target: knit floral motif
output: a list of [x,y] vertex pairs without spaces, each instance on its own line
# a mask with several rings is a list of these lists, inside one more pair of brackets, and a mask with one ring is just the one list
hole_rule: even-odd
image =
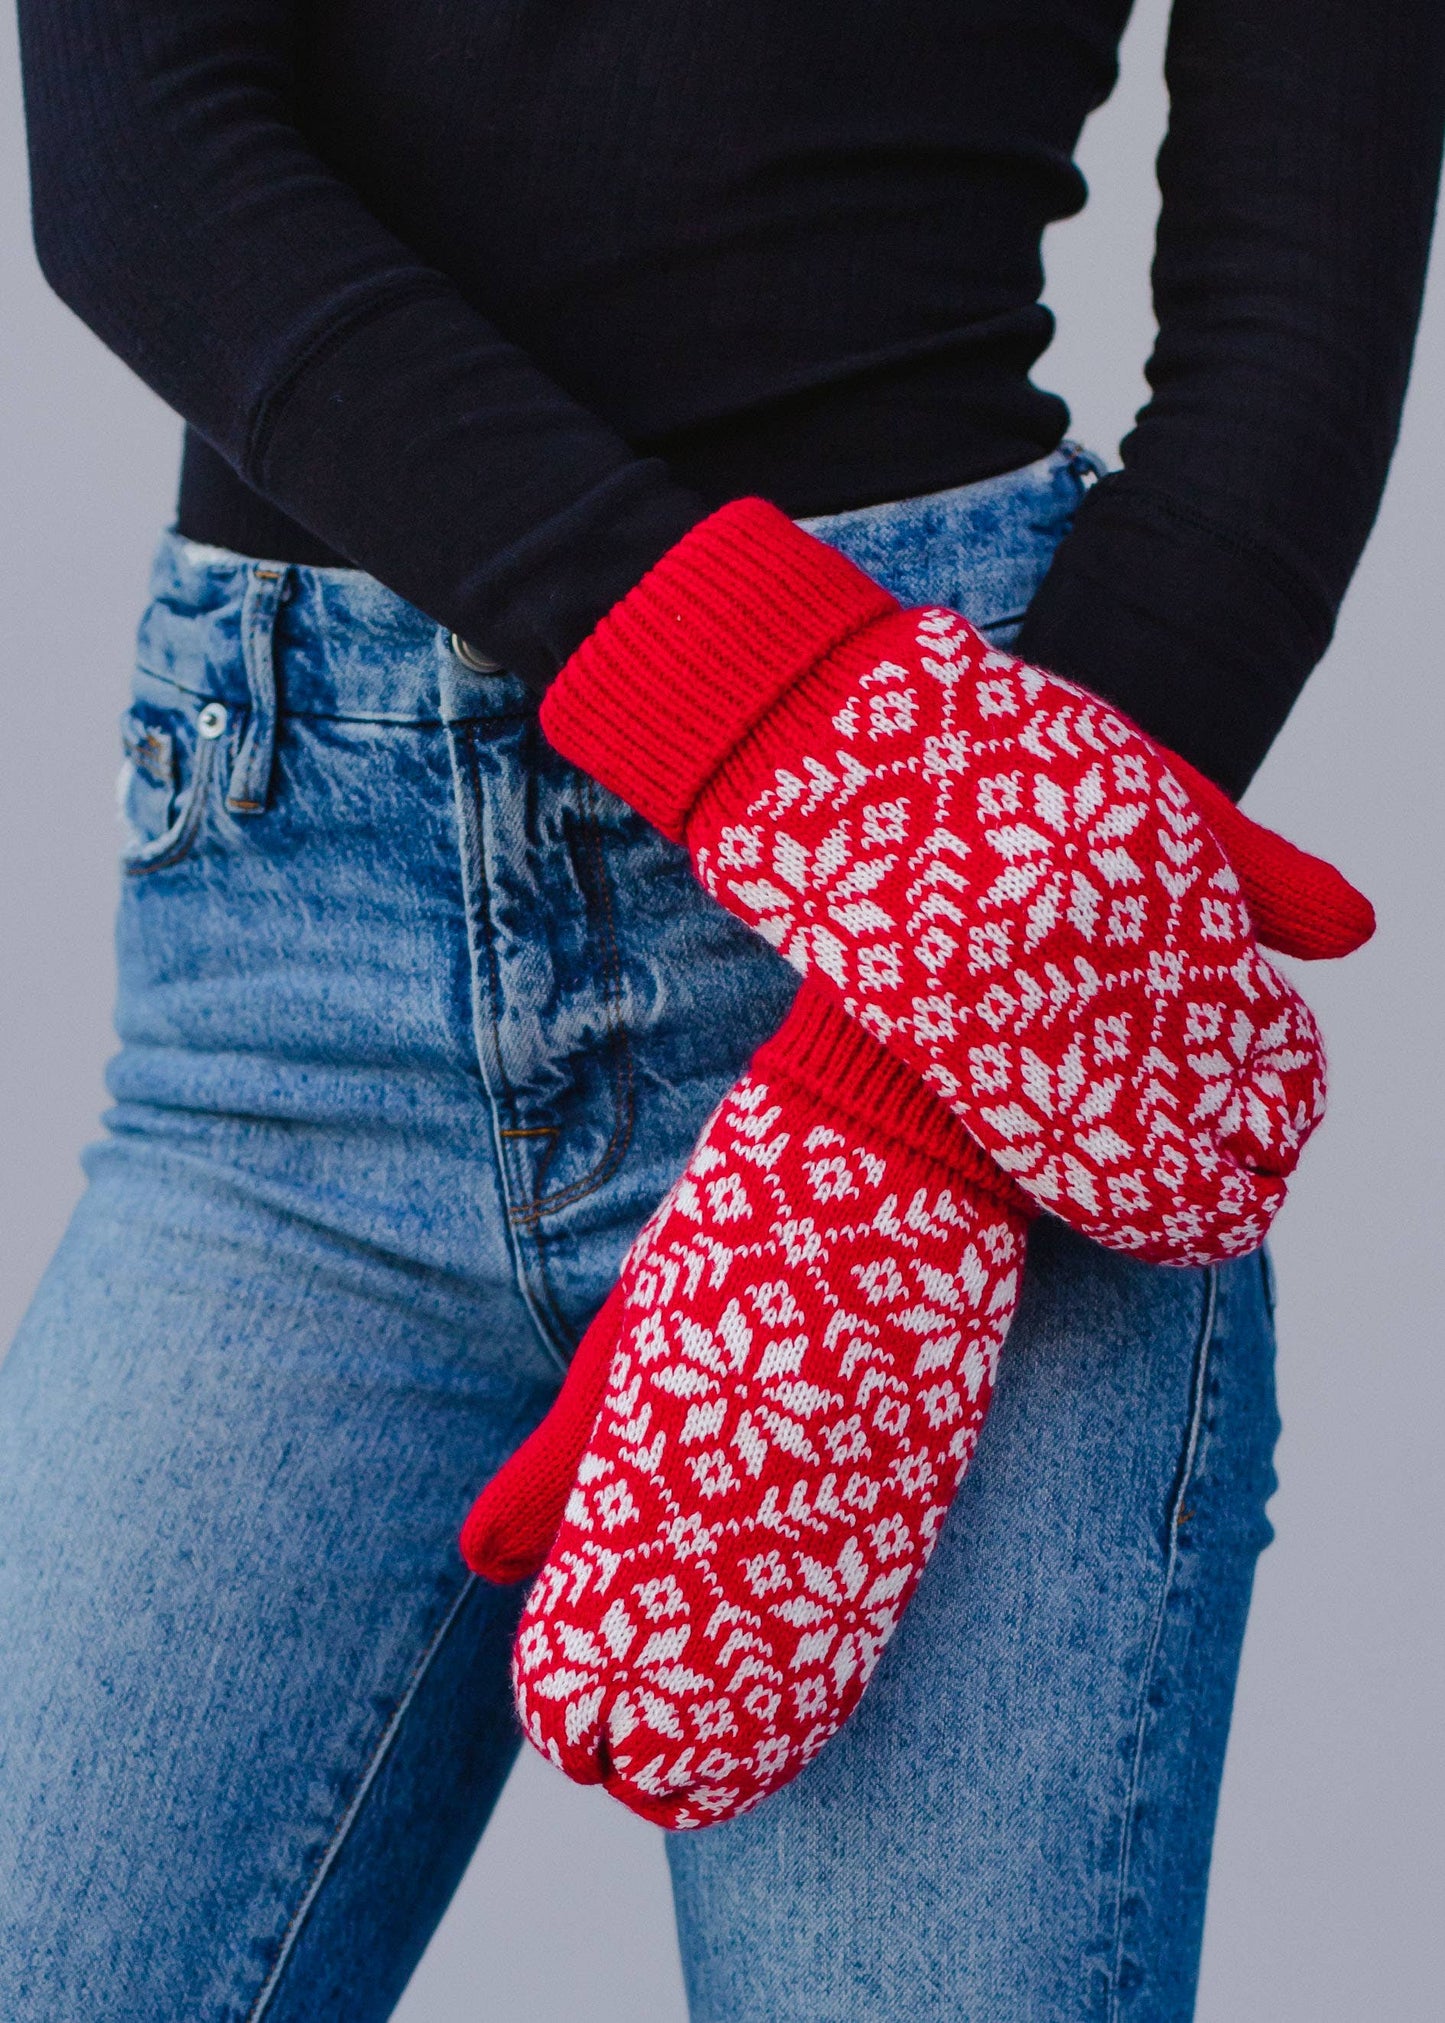
[[604,1783],[633,1809],[670,1827],[695,1827],[740,1812],[797,1773],[850,1714],[907,1603],[980,1432],[1021,1273],[1025,1216],[915,1146],[855,1128],[776,1068],[757,1066],[721,1104],[680,1179],[633,1247],[604,1323],[615,1331],[606,1394],[549,1557],[527,1603],[513,1659],[517,1706],[529,1739],[576,1780]]
[[1032,1199],[1092,1237],[1150,1258],[1189,1264],[1248,1250],[1263,1240],[1303,1143],[1324,1111],[1324,1060],[1310,1011],[1260,951],[1236,874],[1163,754],[1099,699],[993,648],[957,613],[928,608],[875,619],[783,697],[719,768],[693,806],[685,832],[704,884],[919,1073]]

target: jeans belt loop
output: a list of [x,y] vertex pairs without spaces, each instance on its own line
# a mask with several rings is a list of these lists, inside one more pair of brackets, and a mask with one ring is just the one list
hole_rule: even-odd
[[275,642],[275,620],[290,577],[288,566],[257,563],[250,571],[243,596],[241,614],[241,639],[249,696],[249,716],[245,735],[233,766],[225,806],[236,815],[262,814],[268,804],[274,759],[278,706]]

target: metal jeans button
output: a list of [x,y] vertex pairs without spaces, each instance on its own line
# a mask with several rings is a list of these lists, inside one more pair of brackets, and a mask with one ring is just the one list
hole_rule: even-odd
[[502,665],[482,655],[456,632],[451,632],[451,646],[455,655],[465,666],[481,674],[499,674],[505,671]]
[[197,732],[203,739],[212,740],[220,737],[226,729],[228,719],[226,707],[218,702],[210,702],[203,707],[197,716]]

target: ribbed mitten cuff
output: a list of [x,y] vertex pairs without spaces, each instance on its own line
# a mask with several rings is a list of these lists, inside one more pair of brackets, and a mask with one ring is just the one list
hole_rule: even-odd
[[789,686],[859,629],[898,609],[896,600],[856,566],[762,499],[732,501],[691,529],[605,617],[566,663],[542,702],[541,725],[554,748],[634,807],[666,835],[680,841],[692,804],[716,768]]
[[819,988],[805,981],[784,1024],[755,1054],[750,1073],[781,1075],[817,1098],[821,1104],[874,1136],[897,1143],[943,1167],[954,1184],[982,1192],[1007,1209],[1033,1217],[1037,1209],[972,1138],[961,1123],[914,1073],[843,1011]]

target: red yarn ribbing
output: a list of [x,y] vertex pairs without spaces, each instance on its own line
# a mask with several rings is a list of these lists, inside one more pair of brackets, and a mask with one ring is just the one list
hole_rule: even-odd
[[788,688],[851,633],[898,608],[894,598],[846,558],[801,529],[765,500],[750,498],[729,503],[694,528],[608,613],[565,665],[543,702],[540,722],[554,748],[620,796],[674,840],[680,840],[691,804],[718,764]]

